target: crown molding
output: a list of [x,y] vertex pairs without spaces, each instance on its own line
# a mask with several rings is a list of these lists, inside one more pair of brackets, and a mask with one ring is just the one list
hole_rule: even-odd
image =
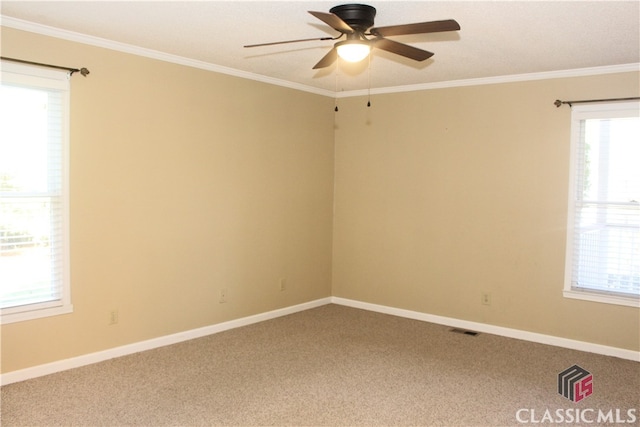
[[596,75],[640,71],[640,63],[636,63],[597,67],[544,72],[447,81],[363,90],[336,92],[244,71],[162,52],[137,46],[44,25],[6,16],[0,14],[0,25],[11,28],[39,34],[140,56],[247,79],[330,97],[343,98],[362,96],[370,94],[386,94],[458,87],[496,84],[550,79],[578,77]]
[[108,49],[167,62],[205,70],[275,85],[325,96],[334,97],[334,92],[309,86],[231,68],[167,53],[93,36],[48,26],[6,16],[0,14],[0,25],[6,27],[70,41]]
[[554,71],[489,77],[470,79],[446,81],[412,85],[399,86],[367,90],[347,91],[336,94],[335,97],[342,98],[360,96],[367,96],[368,93],[375,94],[384,94],[406,92],[410,92],[457,87],[486,85],[539,80],[543,80],[563,78],[570,78],[617,73],[636,72],[640,72],[640,63],[630,63],[617,65]]

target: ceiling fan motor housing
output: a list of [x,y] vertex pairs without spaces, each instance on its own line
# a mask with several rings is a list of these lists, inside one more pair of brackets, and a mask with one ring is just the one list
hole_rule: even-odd
[[330,9],[330,13],[335,14],[357,32],[363,33],[368,29],[373,26],[376,13],[376,9],[372,6],[361,4],[347,4],[336,6]]

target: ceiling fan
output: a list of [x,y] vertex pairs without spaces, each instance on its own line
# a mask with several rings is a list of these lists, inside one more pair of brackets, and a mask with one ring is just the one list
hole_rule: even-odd
[[361,4],[346,4],[332,7],[329,13],[312,11],[308,12],[340,33],[338,37],[327,37],[293,40],[246,45],[245,48],[309,41],[328,40],[337,40],[346,35],[346,40],[337,42],[334,46],[312,69],[318,69],[330,66],[337,60],[338,56],[350,62],[357,62],[365,58],[369,55],[371,48],[378,48],[417,61],[422,61],[432,57],[434,53],[385,38],[389,36],[406,35],[460,30],[460,26],[454,19],[380,27],[373,27],[376,10],[373,6]]

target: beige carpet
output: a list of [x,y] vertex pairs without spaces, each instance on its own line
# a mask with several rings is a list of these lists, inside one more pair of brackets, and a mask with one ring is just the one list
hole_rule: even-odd
[[[484,334],[472,336],[452,332],[447,327],[334,305],[319,308],[171,346],[2,387],[2,426],[125,426],[305,425],[316,426],[442,425],[475,426],[523,425],[516,417],[519,410],[521,420],[539,422],[528,425],[539,425],[547,409],[557,420],[556,409],[567,420],[578,413],[594,426],[600,409],[606,422],[619,409],[619,418],[630,422],[629,409],[640,419],[640,363]],[[577,404],[558,394],[557,374],[575,363],[593,374],[593,393]]]

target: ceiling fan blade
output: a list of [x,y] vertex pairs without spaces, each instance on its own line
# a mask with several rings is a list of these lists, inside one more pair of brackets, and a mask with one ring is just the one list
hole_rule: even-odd
[[372,28],[370,31],[371,34],[384,37],[389,36],[403,35],[418,34],[438,32],[449,31],[455,31],[460,30],[460,25],[453,19],[410,24]]
[[312,11],[307,12],[311,14],[333,28],[341,33],[345,33],[350,34],[356,32],[349,25],[336,15],[331,13],[320,12]]
[[329,37],[323,37],[321,38],[313,38],[293,40],[283,41],[265,43],[246,45],[245,44],[244,48],[248,48],[266,46],[293,43],[311,41],[316,41],[335,40],[335,38]]
[[314,69],[318,69],[327,67],[333,64],[337,59],[337,50],[334,46],[313,68]]
[[388,39],[380,38],[373,41],[373,46],[380,49],[406,57],[418,61],[422,61],[427,59],[434,55],[434,53]]

